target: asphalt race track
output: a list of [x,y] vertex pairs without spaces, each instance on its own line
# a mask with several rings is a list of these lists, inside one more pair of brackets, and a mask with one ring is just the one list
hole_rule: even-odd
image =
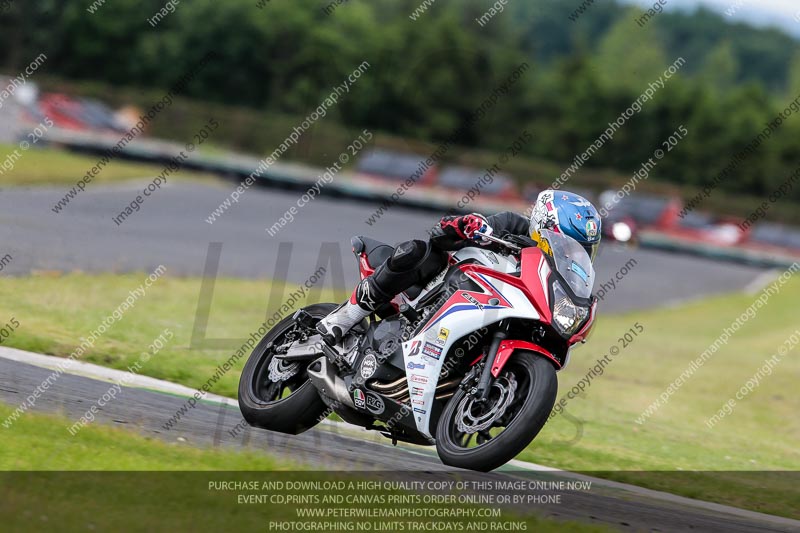
[[[142,184],[104,186],[92,184],[60,213],[53,212],[52,207],[67,192],[67,186],[29,189],[5,189],[0,196],[0,252],[13,256],[2,275],[24,274],[34,270],[106,272],[149,271],[163,263],[171,275],[202,275],[212,241],[222,245],[218,275],[252,278],[273,278],[279,265],[278,248],[291,242],[291,252],[287,256],[289,281],[302,282],[313,272],[323,250],[335,249],[342,259],[323,283],[344,289],[357,279],[357,266],[350,252],[349,240],[352,235],[367,235],[392,244],[410,238],[426,238],[426,232],[438,219],[438,213],[394,207],[370,227],[365,221],[374,213],[376,205],[323,196],[298,209],[294,218],[272,237],[267,232],[299,199],[301,192],[252,187],[213,224],[204,221],[229,195],[236,185],[226,182],[187,183],[173,182],[147,198],[139,210],[118,226],[112,220],[142,191]],[[612,244],[602,246],[597,263],[596,291],[616,275],[620,268],[633,259],[627,275],[605,296],[600,305],[600,312],[615,312],[659,306],[708,295],[741,289],[757,279],[763,269],[649,250],[629,249]]]
[[[242,421],[237,407],[220,404],[200,403],[170,431],[161,427],[185,402],[184,398],[168,394],[123,387],[121,394],[103,408],[96,417],[100,423],[133,429],[145,435],[196,446],[225,446],[268,450],[272,453],[328,470],[361,470],[410,471],[423,480],[442,479],[485,480],[487,475],[449,468],[442,465],[432,450],[406,446],[393,447],[379,436],[373,438],[329,427],[313,429],[298,436],[289,436],[247,428],[232,437],[230,432]],[[755,513],[734,514],[652,498],[642,494],[594,485],[589,492],[571,492],[565,495],[560,504],[527,505],[523,508],[514,508],[515,512],[608,525],[622,531],[716,531],[730,533],[760,531],[797,531],[800,522],[783,519],[767,519]],[[108,382],[64,373],[38,401],[34,411],[58,412],[75,422],[110,387]],[[47,369],[0,357],[0,400],[15,407],[52,372]],[[505,467],[502,472],[487,474],[495,479],[519,477],[521,473]],[[56,452],[42,468],[59,469],[59,456]],[[69,443],[69,432],[64,427],[64,442]]]

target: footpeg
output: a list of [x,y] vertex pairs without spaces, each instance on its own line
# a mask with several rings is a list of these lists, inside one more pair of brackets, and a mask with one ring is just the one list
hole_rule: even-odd
[[333,326],[330,330],[326,328],[324,322],[319,322],[316,326],[316,330],[321,336],[323,340],[328,346],[332,348],[336,346],[340,343],[341,339],[341,329],[337,326]]
[[336,366],[339,370],[343,372],[349,370],[349,367],[344,357],[340,354],[332,347],[325,344],[320,345],[320,346],[328,361]]
[[399,308],[399,312],[412,324],[419,324],[420,315],[415,309],[407,304],[402,304]]
[[357,356],[360,339],[357,335],[350,334],[338,344],[332,346],[324,341],[318,345],[321,350],[327,357],[329,361],[337,366],[340,370],[345,371],[352,370],[352,366]]
[[301,309],[294,313],[293,318],[292,316],[294,322],[306,328],[310,329],[314,327],[316,321],[312,315],[306,311]]

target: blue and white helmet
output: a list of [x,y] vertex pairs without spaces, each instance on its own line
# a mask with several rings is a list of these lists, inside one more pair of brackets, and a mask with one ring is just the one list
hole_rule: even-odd
[[583,197],[573,193],[555,190],[545,190],[539,194],[532,210],[530,221],[530,234],[542,229],[547,229],[564,234],[578,241],[588,253],[592,261],[594,260],[601,237],[601,218],[594,206]]

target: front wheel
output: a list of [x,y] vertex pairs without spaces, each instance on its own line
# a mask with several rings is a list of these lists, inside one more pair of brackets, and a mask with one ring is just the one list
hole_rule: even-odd
[[447,465],[478,471],[488,472],[504,464],[515,457],[534,439],[546,422],[555,402],[557,391],[557,380],[554,365],[532,352],[519,351],[514,354],[493,384],[485,402],[479,403],[465,391],[460,389],[449,400],[438,421],[436,446],[439,457]]
[[[292,434],[298,434],[312,427],[318,423],[326,409],[326,405],[309,379],[306,371],[307,363],[294,362],[290,363],[275,358],[275,347],[291,342],[298,334],[298,328],[291,316],[285,318],[271,329],[254,349],[243,370],[239,381],[238,401],[243,417],[250,425],[269,430]],[[336,308],[336,304],[316,304],[303,308],[314,318],[319,320]]]

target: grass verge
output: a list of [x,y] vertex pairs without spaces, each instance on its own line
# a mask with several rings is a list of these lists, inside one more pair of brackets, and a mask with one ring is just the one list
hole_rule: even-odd
[[[641,416],[668,388],[752,304],[758,295],[735,294],[696,302],[675,308],[617,316],[601,316],[588,344],[574,353],[570,367],[559,375],[559,399],[581,381],[613,346],[620,350],[582,392],[566,403],[566,415],[557,415],[519,458],[572,470],[604,470],[605,477],[689,496],[800,519],[800,495],[795,488],[800,457],[796,444],[800,440],[799,401],[795,393],[797,376],[800,372],[800,347],[792,347],[769,375],[762,376],[740,400],[735,396],[798,329],[796,302],[800,295],[800,280],[791,280],[742,326],[712,356],[678,387],[650,417]],[[645,329],[624,349],[620,338],[638,322]],[[718,421],[706,424],[732,397],[735,408]],[[784,475],[779,471],[794,471],[795,475]]]
[[[69,419],[63,416],[28,413],[18,419],[11,429],[2,430],[3,445],[0,451],[0,471],[32,471],[47,470],[70,471],[191,471],[203,470],[214,471],[257,471],[298,470],[301,466],[282,459],[278,460],[266,454],[215,449],[200,449],[180,444],[169,444],[125,430],[95,424],[86,427],[74,436],[65,436],[63,428],[69,424]],[[4,419],[10,414],[13,408],[0,403],[0,415]]]
[[[216,281],[207,330],[199,336],[204,339],[226,339],[224,349],[192,349],[192,342],[201,284],[200,278],[172,278],[167,274],[156,281],[143,296],[100,336],[79,360],[122,370],[126,370],[137,362],[150,344],[169,329],[173,336],[142,368],[140,373],[199,389],[217,370],[217,366],[230,357],[267,318],[279,310],[294,287],[285,286],[285,296],[278,294],[269,302],[273,284],[267,281],[220,279]],[[110,274],[90,275],[74,273],[65,275],[50,274],[0,279],[0,318],[0,325],[14,316],[20,325],[2,345],[66,358],[110,316],[146,278],[146,274]],[[235,398],[238,388],[238,374],[246,360],[246,354],[233,370],[225,373],[214,385],[212,392]],[[308,301],[336,301],[345,297],[326,290],[312,288],[307,295]],[[304,305],[302,300],[280,316],[288,316]]]
[[[87,156],[53,149],[32,149],[23,152],[15,146],[0,144],[0,161],[4,161],[17,149],[20,157],[15,161],[12,169],[3,174],[4,185],[34,186],[59,184],[73,185],[98,163],[99,156]],[[162,173],[163,165],[135,163],[119,159],[115,159],[106,166],[93,178],[92,183],[112,183],[126,180],[152,177]],[[199,173],[183,169],[175,178],[213,178],[210,174]]]

